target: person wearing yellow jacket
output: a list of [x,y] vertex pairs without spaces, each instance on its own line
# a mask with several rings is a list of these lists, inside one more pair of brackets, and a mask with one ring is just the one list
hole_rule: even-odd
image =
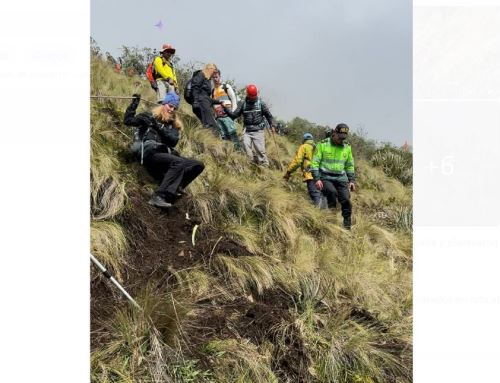
[[167,93],[174,91],[179,95],[179,92],[175,70],[171,59],[176,50],[169,44],[164,44],[160,52],[160,56],[157,56],[153,62],[153,71],[154,77],[157,83],[157,102],[161,103],[164,99]]
[[315,148],[315,144],[311,133],[305,133],[303,136],[303,143],[298,149],[293,160],[289,163],[286,173],[283,178],[288,181],[288,180],[293,172],[300,167],[303,174],[303,180],[306,184],[309,195],[314,205],[319,206],[321,198],[321,191],[317,189],[312,175],[310,171],[310,165],[313,157],[313,153]]

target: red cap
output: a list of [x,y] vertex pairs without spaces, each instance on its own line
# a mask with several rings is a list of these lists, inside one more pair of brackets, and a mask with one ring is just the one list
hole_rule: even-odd
[[254,99],[257,98],[258,90],[256,86],[252,84],[248,84],[250,85],[247,85],[246,90],[247,97],[250,99]]
[[175,53],[176,49],[171,46],[173,45],[167,44],[163,44],[162,49],[161,48],[160,53],[163,53],[165,51],[172,52],[170,53]]

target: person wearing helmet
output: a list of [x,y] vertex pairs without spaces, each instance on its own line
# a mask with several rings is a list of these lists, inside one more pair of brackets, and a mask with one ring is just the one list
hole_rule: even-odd
[[178,94],[179,92],[175,70],[172,61],[172,57],[176,51],[170,44],[163,44],[163,45],[160,51],[160,55],[154,59],[153,64],[154,71],[153,72],[157,87],[156,91],[157,95],[157,101],[160,105],[168,92],[174,91]]
[[[236,110],[232,111],[227,107],[223,105],[226,114],[233,119],[243,116],[243,145],[246,155],[259,165],[268,166],[269,162],[266,154],[264,129],[266,125],[266,119],[271,128],[275,127],[274,119],[268,107],[258,96],[258,90],[255,85],[251,84],[246,87],[246,98],[238,104]],[[255,155],[252,149],[252,145],[255,150]]]
[[349,128],[346,124],[341,123],[333,130],[330,139],[321,141],[316,147],[311,164],[311,172],[317,187],[326,196],[329,208],[335,208],[337,197],[341,206],[344,227],[350,231],[351,223],[352,206],[350,200],[350,191],[355,191],[355,175],[354,162],[351,147],[345,140],[349,132]]
[[283,178],[288,181],[293,172],[300,167],[303,175],[303,180],[306,184],[309,195],[314,205],[319,206],[321,198],[321,191],[317,188],[313,177],[310,171],[310,167],[315,147],[314,139],[311,133],[305,133],[303,136],[303,142],[298,149],[293,160],[291,161]]

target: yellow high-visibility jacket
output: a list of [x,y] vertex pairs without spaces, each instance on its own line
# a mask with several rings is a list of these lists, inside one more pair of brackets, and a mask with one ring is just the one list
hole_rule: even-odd
[[155,79],[164,79],[171,78],[174,82],[174,84],[177,88],[177,83],[176,74],[174,69],[173,64],[168,61],[164,60],[164,58],[160,56],[157,56],[154,61],[153,64],[155,72]]
[[303,182],[314,179],[310,171],[310,166],[313,156],[315,145],[313,140],[306,140],[298,149],[294,158],[290,163],[287,169],[287,173],[292,174],[297,168],[301,167],[303,174]]

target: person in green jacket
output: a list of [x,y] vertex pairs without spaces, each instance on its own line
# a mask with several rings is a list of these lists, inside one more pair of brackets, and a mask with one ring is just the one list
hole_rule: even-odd
[[344,142],[347,137],[349,128],[345,123],[340,123],[333,130],[330,140],[324,140],[317,144],[311,164],[311,171],[317,188],[323,192],[327,199],[329,208],[335,208],[337,197],[341,207],[344,227],[350,230],[351,224],[352,205],[350,201],[350,191],[355,191],[355,175],[354,162],[351,147],[348,143]]

